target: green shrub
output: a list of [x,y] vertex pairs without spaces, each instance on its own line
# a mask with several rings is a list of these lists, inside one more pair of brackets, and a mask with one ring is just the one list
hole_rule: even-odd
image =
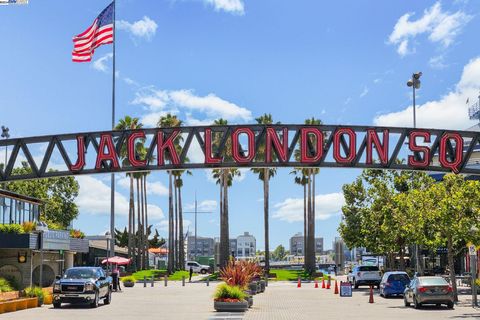
[[14,290],[8,281],[4,278],[0,278],[0,292],[7,292],[14,291]]
[[216,289],[214,296],[215,300],[222,300],[229,299],[240,300],[244,300],[247,296],[246,294],[240,287],[236,286],[230,286],[226,284],[220,284]]
[[5,280],[9,283],[10,287],[13,288],[13,291],[17,291],[20,290],[20,284],[15,277],[11,276],[4,276]]
[[477,278],[475,281],[476,286],[479,287],[480,287],[480,279]]
[[123,283],[126,282],[136,282],[136,281],[135,277],[131,276],[124,276],[126,277],[122,277],[121,280]]
[[20,224],[0,224],[0,233],[17,234],[21,234],[25,232]]
[[28,297],[38,297],[38,298],[43,300],[44,296],[44,292],[43,292],[42,288],[38,287],[28,287],[24,289],[25,296]]
[[83,239],[85,238],[85,234],[81,231],[76,229],[71,229],[70,232],[70,237],[72,238]]

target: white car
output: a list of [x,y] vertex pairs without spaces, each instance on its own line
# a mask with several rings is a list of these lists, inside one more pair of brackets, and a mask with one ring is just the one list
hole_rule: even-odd
[[186,271],[190,271],[190,268],[192,268],[194,273],[198,273],[205,274],[209,271],[210,267],[211,266],[206,265],[202,265],[197,262],[193,261],[187,261],[186,264]]
[[352,271],[348,274],[347,281],[351,283],[356,290],[360,285],[369,285],[376,286],[379,288],[381,280],[381,273],[377,266],[355,266]]

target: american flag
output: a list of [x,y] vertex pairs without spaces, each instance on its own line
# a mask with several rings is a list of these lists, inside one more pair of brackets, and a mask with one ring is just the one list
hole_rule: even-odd
[[72,54],[72,62],[86,62],[91,61],[95,49],[101,45],[113,43],[114,37],[113,25],[114,7],[113,1],[109,6],[104,9],[89,28],[82,33],[73,38],[74,46]]

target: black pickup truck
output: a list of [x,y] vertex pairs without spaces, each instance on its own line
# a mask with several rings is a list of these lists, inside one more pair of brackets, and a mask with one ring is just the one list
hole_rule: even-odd
[[89,303],[92,308],[98,308],[99,300],[103,298],[104,304],[110,304],[111,300],[112,284],[112,278],[106,276],[102,268],[96,267],[75,267],[67,269],[63,277],[58,277],[53,289],[53,304],[54,308],[60,308],[62,303]]

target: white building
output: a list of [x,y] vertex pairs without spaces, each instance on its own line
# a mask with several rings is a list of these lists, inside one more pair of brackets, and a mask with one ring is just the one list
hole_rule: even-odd
[[249,234],[248,232],[244,232],[244,234],[237,237],[236,250],[237,257],[251,257],[255,256],[256,252],[256,240],[254,236]]

